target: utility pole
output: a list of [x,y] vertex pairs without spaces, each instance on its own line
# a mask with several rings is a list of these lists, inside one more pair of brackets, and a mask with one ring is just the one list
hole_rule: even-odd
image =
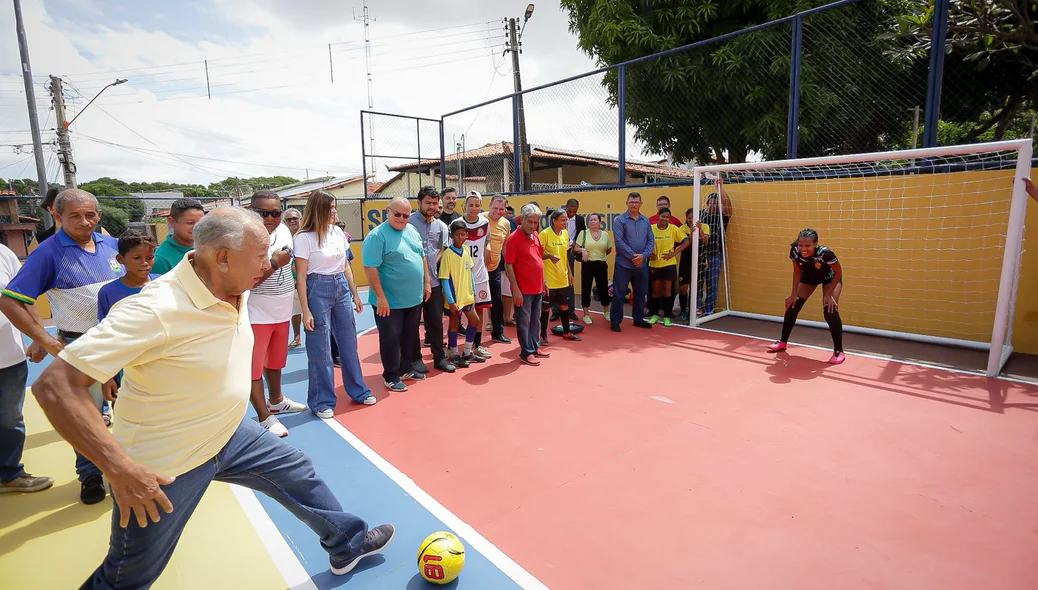
[[[48,190],[46,169],[35,99],[35,90],[32,78],[28,48],[21,8],[20,0],[14,0],[14,8],[16,20],[16,32],[19,44],[21,63],[31,132],[33,141],[35,158],[39,187],[39,193],[42,198]],[[43,213],[45,227],[50,227],[52,221],[49,214]]]
[[[368,109],[373,109],[372,83],[371,62],[370,37],[370,19],[369,12],[367,0],[364,0],[362,14],[362,18],[357,18],[355,11],[353,19],[362,21],[364,26],[365,48],[366,76],[368,105]],[[370,143],[370,152],[375,155],[375,141],[370,114],[368,117],[368,140]],[[373,174],[376,168],[375,158],[372,158],[372,165],[371,167]]]
[[508,49],[512,54],[512,64],[514,84],[514,92],[517,93],[518,109],[519,145],[515,147],[521,160],[521,175],[522,187],[524,191],[529,191],[531,187],[530,149],[527,140],[524,106],[519,60],[520,49],[517,30],[517,19],[509,17],[508,22],[510,45]]
[[64,179],[66,188],[76,188],[76,168],[66,121],[62,82],[61,77],[50,75],[51,84],[50,88],[55,111],[55,116],[57,124],[56,128],[58,139],[58,156],[64,172]]
[[509,46],[506,51],[512,51],[512,64],[514,83],[514,92],[516,93],[517,105],[518,146],[515,146],[521,159],[521,185],[524,191],[530,191],[532,186],[530,155],[530,146],[527,139],[525,115],[519,61],[519,53],[521,53],[521,36],[534,11],[534,4],[529,4],[525,11],[521,30],[517,30],[517,18],[508,18]]

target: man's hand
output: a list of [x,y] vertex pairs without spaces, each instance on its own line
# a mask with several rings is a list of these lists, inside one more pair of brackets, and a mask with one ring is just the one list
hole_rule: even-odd
[[117,402],[118,388],[114,378],[107,381],[102,387],[102,392],[106,400],[110,402]]
[[106,474],[112,489],[112,495],[120,509],[120,527],[125,528],[129,525],[131,513],[136,517],[137,524],[142,528],[147,526],[149,519],[157,524],[161,518],[159,507],[167,514],[172,513],[174,507],[160,486],[171,484],[175,478],[158,475],[138,463],[132,463],[125,468]]
[[377,306],[376,313],[381,317],[388,317],[391,311],[389,306],[388,299],[383,295],[377,297]]
[[285,250],[277,250],[273,255],[271,259],[274,264],[279,268],[286,266],[290,262],[292,258],[291,253]]
[[560,257],[554,254],[549,254],[548,259],[553,263],[558,263],[561,259]]
[[458,305],[454,304],[449,304],[449,310],[452,315],[458,315],[459,311]]
[[671,251],[666,253],[662,256],[663,260],[668,260],[672,259],[676,255],[676,251]]
[[27,358],[33,363],[39,363],[47,356],[47,351],[38,343],[34,341],[29,347],[26,354]]
[[632,263],[637,267],[641,267],[644,262],[645,259],[643,255],[639,254],[636,254],[632,259]]
[[431,286],[429,283],[425,283],[424,287],[423,296],[423,302],[428,302],[428,301],[431,296]]

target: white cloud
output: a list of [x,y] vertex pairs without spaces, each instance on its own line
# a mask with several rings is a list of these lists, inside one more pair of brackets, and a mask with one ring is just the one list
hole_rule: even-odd
[[[102,86],[122,76],[130,82],[108,90],[72,127],[80,181],[107,175],[129,180],[209,183],[227,176],[290,175],[359,172],[361,168],[359,110],[368,107],[362,27],[348,4],[337,1],[216,0],[184,15],[122,20],[104,15],[90,0],[75,0],[85,18],[63,19],[49,0],[23,0],[41,122],[55,127],[44,82],[48,74],[60,74],[69,81],[71,119]],[[504,32],[496,19],[526,7],[503,2],[472,3],[448,0],[431,10],[427,4],[414,2],[371,3],[374,110],[437,118],[446,112],[512,92],[510,61],[501,55]],[[538,143],[534,130],[558,146],[610,153],[607,129],[615,129],[615,121],[601,123],[605,92],[588,86],[561,87],[529,101],[530,141]],[[539,6],[525,33],[522,62],[526,88],[595,67],[578,49],[558,6]],[[0,145],[29,142],[16,38],[6,34],[0,41],[0,63],[11,65],[0,73]],[[454,137],[466,132],[467,148],[512,138],[511,105],[507,102],[448,119],[445,131],[448,151]],[[376,149],[414,153],[413,122],[380,120],[375,130]],[[0,177],[35,177],[33,165],[7,147],[0,147]],[[559,133],[560,116],[577,105],[581,110],[580,127]],[[423,157],[439,146],[434,127],[423,127]],[[335,84],[329,83],[328,42],[345,42],[333,46]],[[14,30],[13,13],[0,12],[0,30]],[[493,20],[490,24],[425,33],[419,32]],[[168,153],[231,161],[223,162],[174,157]],[[51,179],[57,175],[56,163],[48,152]],[[212,99],[206,98],[206,59]],[[44,141],[53,141],[53,131],[44,131]]]

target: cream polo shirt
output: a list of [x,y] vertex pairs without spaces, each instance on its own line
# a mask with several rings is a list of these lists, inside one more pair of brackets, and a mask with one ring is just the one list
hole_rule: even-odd
[[119,415],[112,434],[133,459],[161,475],[178,476],[214,458],[231,438],[245,416],[251,388],[251,367],[254,338],[247,311],[247,293],[242,295],[238,310],[214,296],[196,274],[187,256],[171,272],[147,284],[138,295],[121,300],[101,323],[61,351],[60,358],[97,381],[105,382],[123,368],[125,372],[118,398]]

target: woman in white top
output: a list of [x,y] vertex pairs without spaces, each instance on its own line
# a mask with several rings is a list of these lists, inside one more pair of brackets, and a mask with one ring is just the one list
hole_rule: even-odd
[[586,325],[592,323],[589,311],[592,295],[592,284],[596,286],[600,301],[605,311],[605,320],[610,321],[609,312],[610,298],[608,282],[608,256],[612,250],[612,244],[609,232],[603,229],[601,216],[597,213],[592,213],[586,216],[587,228],[576,236],[573,247],[575,254],[580,257],[582,263],[581,267],[582,275],[581,295],[583,312],[583,320]]
[[335,225],[338,220],[334,196],[318,189],[309,195],[294,245],[297,275],[297,289],[299,294],[308,360],[308,405],[319,418],[332,418],[336,404],[333,361],[330,349],[330,335],[334,334],[339,351],[344,389],[355,402],[370,405],[375,403],[376,399],[364,382],[357,348],[356,321],[353,308],[360,314],[363,307],[347,257],[349,245],[342,230]]

